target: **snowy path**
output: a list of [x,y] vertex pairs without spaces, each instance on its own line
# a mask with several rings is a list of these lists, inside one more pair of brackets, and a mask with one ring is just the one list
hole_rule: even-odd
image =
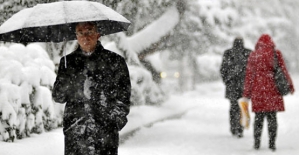
[[[191,110],[180,119],[176,120],[170,120],[158,123],[149,128],[144,128],[134,135],[134,137],[130,139],[120,146],[120,155],[205,155],[261,155],[259,154],[268,155],[295,155],[299,154],[299,132],[299,121],[298,116],[299,106],[298,100],[299,102],[298,92],[291,96],[285,96],[286,112],[278,113],[278,127],[277,150],[276,152],[271,152],[268,148],[268,137],[267,126],[264,124],[261,148],[259,151],[253,150],[253,121],[251,121],[251,125],[249,130],[245,130],[243,138],[239,139],[231,136],[229,129],[228,116],[229,104],[228,100],[223,99],[223,89],[220,83],[204,84],[195,91],[180,97],[177,101],[182,101],[180,103],[194,108]],[[297,83],[298,79],[295,83],[297,88],[299,88]],[[251,118],[255,117],[253,113],[251,113]],[[206,88],[210,88],[208,93]]]
[[[229,131],[228,117],[229,101],[223,98],[224,88],[222,82],[218,82],[199,85],[195,91],[189,92],[183,95],[174,95],[161,107],[139,107],[132,110],[129,116],[129,122],[122,134],[131,129],[142,122],[150,122],[160,117],[163,118],[188,110],[180,119],[172,119],[156,123],[149,127],[143,127],[139,130],[130,138],[120,145],[119,151],[119,155],[221,155],[279,155],[295,155],[299,154],[299,121],[298,117],[299,105],[299,93],[297,92],[292,96],[285,96],[286,112],[278,113],[278,121],[279,125],[278,130],[277,151],[274,153],[269,150],[267,145],[268,137],[265,125],[263,132],[261,150],[257,151],[252,149],[253,139],[253,133],[252,129],[253,121],[251,121],[251,125],[249,130],[245,130],[244,137],[240,139],[232,137]],[[26,138],[13,143],[0,142],[0,155],[63,155],[63,137],[61,128],[51,132],[39,135],[34,135],[30,138]],[[296,85],[297,91],[299,91],[299,75],[293,78]],[[251,113],[252,119],[255,115]]]

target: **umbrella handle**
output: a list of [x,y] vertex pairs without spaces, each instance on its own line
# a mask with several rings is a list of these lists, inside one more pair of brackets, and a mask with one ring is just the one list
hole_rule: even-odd
[[66,57],[66,51],[64,49],[64,56],[65,64],[65,68],[67,68],[67,63],[66,60],[67,62]]
[[64,39],[63,44],[62,48],[63,46],[62,50],[63,49],[64,56],[64,60],[65,64],[64,62],[65,68],[67,68],[67,64],[66,55],[66,49],[65,51],[66,45],[66,40],[64,37],[63,41]]

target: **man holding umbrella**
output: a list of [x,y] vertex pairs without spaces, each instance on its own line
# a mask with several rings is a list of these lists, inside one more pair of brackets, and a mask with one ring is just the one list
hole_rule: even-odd
[[64,42],[72,40],[78,40],[79,47],[73,52],[61,58],[55,83],[54,84],[52,95],[55,101],[61,103],[66,103],[64,114],[64,127],[63,131],[65,136],[65,155],[117,155],[119,139],[119,131],[124,127],[127,122],[127,116],[129,112],[131,89],[130,79],[127,65],[124,59],[117,54],[103,48],[98,39],[102,36],[127,30],[131,22],[112,9],[98,2],[82,1],[61,1],[58,2],[39,4],[31,8],[24,9],[15,14],[0,26],[0,40],[7,42],[27,43],[32,42]]
[[66,58],[61,58],[57,76],[53,90],[53,99],[57,102],[62,103],[66,103],[64,118],[65,155],[89,155],[93,154],[110,155],[117,155],[119,136],[118,132],[124,127],[127,121],[126,117],[129,113],[130,97],[130,91],[131,87],[128,69],[125,60],[120,56],[103,48],[101,44],[98,40],[101,34],[97,31],[96,24],[92,22],[83,22],[76,25],[76,34],[79,46],[75,51],[66,56]]

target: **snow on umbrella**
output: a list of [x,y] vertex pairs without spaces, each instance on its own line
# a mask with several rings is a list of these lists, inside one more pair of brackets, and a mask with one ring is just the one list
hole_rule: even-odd
[[33,42],[59,42],[71,40],[76,40],[75,29],[76,23],[81,22],[91,21],[96,23],[98,27],[98,30],[102,36],[127,30],[131,22],[124,17],[110,8],[102,4],[97,2],[79,1],[63,1],[57,2],[43,4],[39,4],[31,8],[27,8],[22,10],[15,14],[0,26],[0,41],[24,43]]

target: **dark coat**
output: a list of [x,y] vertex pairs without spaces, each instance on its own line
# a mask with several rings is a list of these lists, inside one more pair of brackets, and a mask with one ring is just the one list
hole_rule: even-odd
[[231,100],[236,100],[242,97],[243,90],[243,86],[245,75],[245,71],[248,57],[251,51],[251,50],[244,48],[242,39],[235,39],[234,43],[232,48],[225,51],[224,53],[220,71],[222,79],[226,87],[225,97]]
[[[70,54],[66,56],[66,65],[64,58],[61,58],[57,76],[54,86],[52,96],[55,101],[61,103],[66,103],[64,115],[64,120],[65,148],[66,154],[75,154],[77,155],[84,154],[84,151],[80,151],[80,141],[86,141],[87,139],[95,145],[96,152],[112,149],[116,149],[116,155],[119,138],[118,132],[124,127],[127,122],[127,116],[129,112],[131,88],[129,73],[125,60],[117,54],[103,48],[103,46],[99,42],[95,51],[91,56],[85,56],[79,48]],[[89,89],[91,92],[89,100],[84,93],[84,84],[87,78],[90,82]],[[85,132],[84,135],[77,134],[78,130]],[[87,129],[93,129],[89,133]],[[92,140],[88,139],[91,135]]]
[[[280,94],[275,84],[274,77],[274,55],[275,45],[270,36],[268,35],[262,35],[259,39],[255,47],[255,51],[250,54],[246,70],[246,75],[243,96],[251,99],[252,105],[252,112],[270,112],[283,111],[285,110],[284,105],[283,98]],[[281,53],[279,50],[276,50],[277,56],[278,64],[282,69],[287,78],[290,85],[291,91],[294,92],[294,87],[290,76],[286,68],[286,66]]]

